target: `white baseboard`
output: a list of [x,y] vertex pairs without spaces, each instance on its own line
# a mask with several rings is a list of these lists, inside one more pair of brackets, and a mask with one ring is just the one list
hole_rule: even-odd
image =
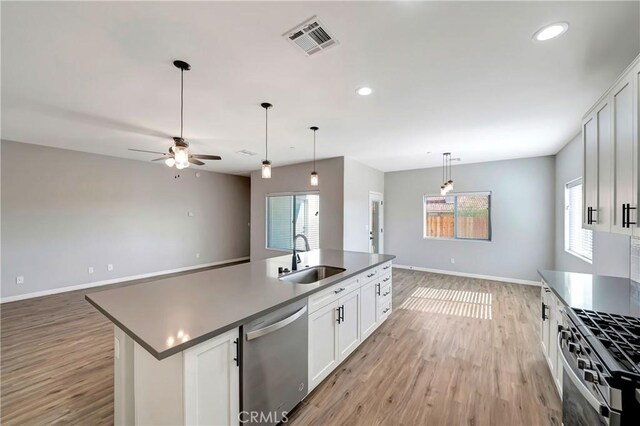
[[427,272],[473,278],[488,280],[536,286],[541,286],[541,281],[535,281],[512,278],[501,277],[477,274],[454,271],[443,270],[428,268],[414,266],[394,264],[393,267],[396,268],[413,270]]
[[0,304],[33,298],[89,288],[130,281],[164,275],[180,272],[203,268],[242,261],[249,260],[248,256],[238,258],[195,265],[173,269],[136,275],[117,278],[70,286],[35,292],[0,298]]

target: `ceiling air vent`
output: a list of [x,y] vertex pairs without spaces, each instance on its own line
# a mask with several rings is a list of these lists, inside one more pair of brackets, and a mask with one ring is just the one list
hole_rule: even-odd
[[282,36],[301,49],[308,57],[336,45],[339,43],[331,34],[325,25],[315,16],[302,24],[289,31]]

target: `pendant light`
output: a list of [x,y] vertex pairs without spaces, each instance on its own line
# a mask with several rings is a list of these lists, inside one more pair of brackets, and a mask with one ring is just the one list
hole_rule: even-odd
[[451,174],[451,153],[447,152],[448,153],[443,153],[443,165],[442,167],[443,183],[440,188],[441,195],[445,195],[449,192],[453,190],[453,182]]
[[[189,166],[189,155],[188,146],[176,144],[173,148],[172,146],[173,161],[166,160],[164,163],[171,167],[174,165],[178,169],[183,169]],[[183,133],[184,100],[184,71],[187,71],[191,69],[190,65],[183,61],[174,61],[175,66],[180,69],[181,73],[180,109],[180,142],[184,144]]]
[[261,105],[265,110],[265,159],[262,163],[262,179],[271,179],[271,163],[268,159],[268,109],[272,107],[272,104],[268,103],[262,103]]
[[319,178],[317,173],[316,170],[316,133],[319,128],[317,126],[313,126],[309,128],[313,131],[313,171],[311,172],[310,181],[311,186],[318,186],[319,182]]

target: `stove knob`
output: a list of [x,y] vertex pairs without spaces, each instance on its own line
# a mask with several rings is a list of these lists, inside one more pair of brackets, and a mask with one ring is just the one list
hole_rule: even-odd
[[584,375],[584,380],[595,384],[599,384],[599,379],[598,374],[595,370],[585,369],[583,373]]
[[578,354],[579,353],[580,353],[580,346],[574,343],[569,343],[568,346],[569,352]]
[[579,369],[590,369],[591,367],[591,362],[587,359],[586,358],[578,357],[577,360],[577,365]]

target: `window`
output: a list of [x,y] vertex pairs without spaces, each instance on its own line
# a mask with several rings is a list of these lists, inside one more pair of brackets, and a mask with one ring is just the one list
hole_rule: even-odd
[[490,216],[491,192],[477,192],[475,193],[461,193],[442,196],[424,196],[424,238],[456,239],[463,240],[478,240],[491,241],[491,223]]
[[295,199],[296,249],[300,251],[319,249],[319,194],[288,194],[286,195],[273,195],[267,196],[267,248],[281,250],[292,250],[293,231],[293,206]]
[[565,192],[565,250],[570,253],[588,262],[592,262],[592,231],[584,229],[582,227],[583,193],[582,186],[582,178],[566,183]]

